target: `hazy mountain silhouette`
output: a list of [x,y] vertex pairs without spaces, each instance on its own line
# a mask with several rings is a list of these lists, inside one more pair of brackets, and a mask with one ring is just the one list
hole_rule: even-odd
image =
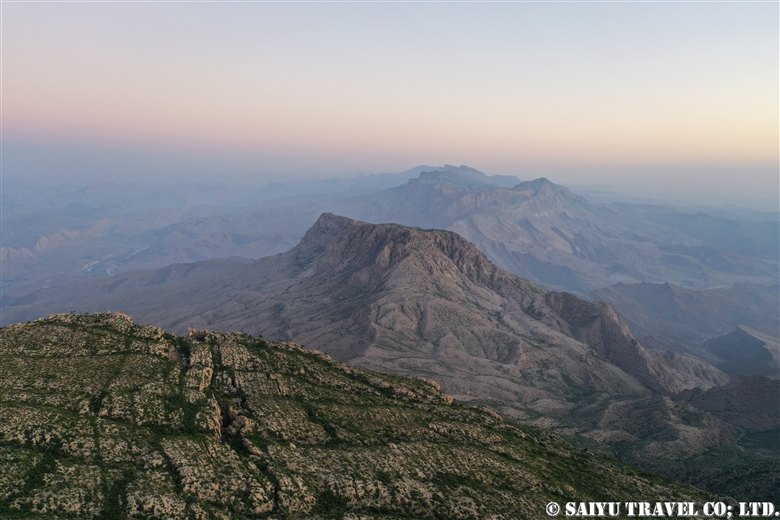
[[619,282],[670,282],[693,288],[705,288],[724,283],[751,281],[767,284],[776,283],[778,278],[778,251],[780,228],[776,222],[742,222],[701,214],[691,215],[658,206],[621,204],[597,206],[567,189],[542,178],[509,186],[508,179],[489,177],[465,166],[429,173],[424,172],[404,185],[366,197],[367,201],[360,209],[346,209],[346,215],[372,222],[395,222],[407,225],[453,230],[473,243],[499,266],[548,287],[583,293]]
[[707,355],[702,346],[706,340],[732,332],[740,326],[745,326],[777,339],[780,315],[780,287],[754,284],[735,284],[731,287],[699,291],[683,288],[670,284],[619,284],[595,291],[588,296],[609,303],[626,322],[633,333],[643,344],[651,348],[688,352],[698,356]]
[[331,212],[374,223],[392,222],[423,227],[454,230],[478,246],[497,265],[551,289],[585,293],[620,282],[669,282],[689,288],[706,288],[739,282],[778,283],[778,221],[743,222],[732,218],[645,204],[596,205],[545,179],[523,182],[512,176],[488,176],[470,167],[440,166],[422,166],[400,173],[250,187],[209,186],[192,184],[170,186],[100,185],[35,189],[4,194],[4,246],[2,250],[4,295],[11,298],[25,296],[40,289],[65,285],[137,269],[157,269],[169,264],[235,256],[257,258],[285,251],[297,243],[322,212]]

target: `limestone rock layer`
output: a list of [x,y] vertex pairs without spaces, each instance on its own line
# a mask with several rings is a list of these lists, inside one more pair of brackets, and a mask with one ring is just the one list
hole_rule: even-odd
[[158,328],[136,326],[126,314],[57,315],[0,329],[0,517],[14,518],[543,518],[547,502],[652,500],[699,501],[711,499],[701,491],[644,474],[618,462],[575,449],[548,432],[508,425],[494,412],[456,404],[435,383],[349,367],[324,354],[289,343],[274,343],[239,333],[229,334],[191,330],[187,337],[177,337]]

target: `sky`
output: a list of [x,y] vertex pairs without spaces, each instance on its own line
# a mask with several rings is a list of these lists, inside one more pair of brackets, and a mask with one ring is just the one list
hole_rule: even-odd
[[729,200],[777,205],[780,143],[780,5],[776,2],[689,3],[411,3],[144,3],[2,3],[2,84],[3,176],[17,178],[170,180],[319,178],[402,171],[421,164],[467,164],[489,174],[511,174],[526,179],[543,175],[563,184],[611,184],[640,194],[698,192]]

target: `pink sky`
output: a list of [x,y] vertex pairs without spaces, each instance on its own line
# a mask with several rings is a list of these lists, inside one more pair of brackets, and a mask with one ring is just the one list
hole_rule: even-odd
[[[4,174],[23,174],[43,166],[14,151],[15,144],[52,150],[72,149],[175,154],[203,153],[225,158],[226,169],[238,157],[260,175],[282,172],[311,177],[402,170],[417,164],[465,163],[492,173],[517,173],[536,166],[557,168],[565,182],[621,182],[621,172],[656,167],[662,181],[664,171],[690,172],[682,183],[730,184],[736,171],[744,174],[740,184],[763,192],[777,185],[778,139],[778,4],[220,4],[7,3],[3,5],[3,123],[6,152],[13,156]],[[56,159],[42,167],[57,174]]]

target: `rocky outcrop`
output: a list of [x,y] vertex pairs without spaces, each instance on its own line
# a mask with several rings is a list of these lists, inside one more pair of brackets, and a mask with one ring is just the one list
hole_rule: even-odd
[[[493,412],[456,404],[431,382],[356,369],[290,343],[273,343],[241,334],[225,334],[199,330],[180,338],[151,327],[137,327],[126,315],[118,314],[60,315],[0,329],[0,462],[0,513],[3,517],[46,518],[313,518],[541,518],[548,501],[597,501],[606,493],[612,500],[671,500],[704,502],[715,498],[702,491],[645,474],[615,461],[576,449],[548,432],[509,425]],[[214,436],[214,410],[221,419]]]
[[675,394],[690,388],[709,388],[727,383],[729,379],[727,375],[705,362],[669,352],[665,354],[647,351],[634,337],[622,319],[606,304],[586,301],[566,293],[550,293],[547,298],[548,302],[566,322],[569,334],[577,339],[586,343],[607,360],[635,377],[644,384],[660,393]]

